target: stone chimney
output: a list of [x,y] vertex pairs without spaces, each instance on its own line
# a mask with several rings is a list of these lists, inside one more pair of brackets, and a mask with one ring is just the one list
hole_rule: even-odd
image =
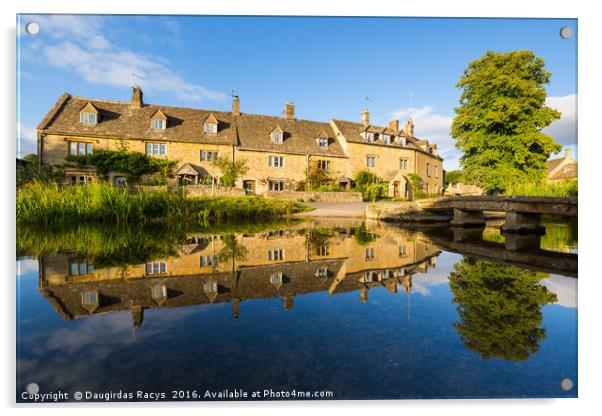
[[570,148],[566,148],[565,151],[565,159],[571,159],[571,152]]
[[397,132],[399,129],[399,121],[397,120],[393,120],[389,122],[389,128]]
[[238,96],[234,96],[232,106],[232,114],[235,116],[240,116],[240,101]]
[[404,127],[404,132],[406,136],[411,138],[414,137],[414,126],[413,122],[411,118],[409,118],[406,123]]
[[289,102],[285,104],[284,113],[284,118],[288,120],[293,120],[295,119],[294,112],[294,104]]
[[369,118],[370,114],[368,110],[369,109],[364,109],[362,113],[362,122],[364,126],[365,127],[369,126],[370,123]]
[[143,93],[140,87],[138,86],[134,86],[133,89],[133,93],[131,101],[131,108],[142,108],[143,104]]

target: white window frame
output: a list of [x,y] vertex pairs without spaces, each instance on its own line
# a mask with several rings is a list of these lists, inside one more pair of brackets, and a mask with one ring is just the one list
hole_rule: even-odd
[[365,132],[365,141],[368,143],[373,143],[374,141],[375,136],[373,132]]
[[86,142],[68,141],[68,154],[72,156],[87,156],[93,154],[93,143]]
[[391,142],[391,136],[387,134],[383,134],[382,137],[382,139],[383,143],[389,145]]
[[166,128],[166,120],[155,118],[154,117],[151,121],[151,128],[154,130],[165,130]]
[[145,148],[145,152],[147,156],[156,157],[167,156],[167,144],[165,143],[153,142],[146,142]]
[[83,124],[87,124],[92,125],[97,124],[97,114],[92,112],[81,112],[80,115],[80,122]]
[[206,150],[201,150],[200,153],[200,161],[205,161],[210,162],[219,158],[219,153],[218,151]]
[[204,125],[204,133],[207,134],[216,134],[218,130],[218,125],[215,123],[209,123],[205,122]]
[[284,157],[282,156],[276,156],[270,155],[268,158],[268,163],[270,167],[276,167],[280,168],[284,167]]
[[283,133],[281,132],[272,132],[271,135],[271,139],[274,144],[282,144],[283,142]]
[[271,261],[283,261],[284,259],[284,249],[279,248],[281,249],[276,249],[268,250],[268,260]]
[[372,155],[366,155],[366,166],[370,168],[372,168],[376,167],[376,156]]
[[320,147],[324,148],[328,147],[329,143],[329,139],[327,138],[319,138],[318,142],[319,146]]
[[317,161],[318,163],[318,168],[323,171],[328,172],[330,171],[330,162],[329,160],[325,160],[321,159]]
[[407,170],[408,168],[408,159],[406,158],[400,158],[400,170]]
[[273,191],[280,192],[284,191],[284,183],[283,181],[269,180],[268,183],[268,187],[269,191]]

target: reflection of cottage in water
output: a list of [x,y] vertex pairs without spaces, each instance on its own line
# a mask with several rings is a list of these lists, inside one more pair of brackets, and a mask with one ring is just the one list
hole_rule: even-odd
[[189,237],[187,245],[180,248],[178,256],[150,261],[145,264],[117,267],[96,267],[91,262],[65,254],[40,257],[40,290],[65,319],[130,310],[136,327],[142,323],[145,308],[169,308],[201,304],[231,302],[234,317],[239,317],[241,302],[258,299],[281,298],[285,310],[294,309],[294,296],[327,290],[330,295],[358,290],[361,301],[366,303],[370,288],[383,287],[396,294],[400,285],[404,294],[411,291],[412,275],[434,266],[439,250],[427,239],[415,235],[410,237],[397,229],[386,229],[373,233],[368,230],[350,228],[324,231],[317,228],[282,230],[250,235],[223,236],[207,235]]

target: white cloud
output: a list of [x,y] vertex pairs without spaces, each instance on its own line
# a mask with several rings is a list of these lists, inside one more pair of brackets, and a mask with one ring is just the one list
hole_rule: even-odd
[[575,146],[577,145],[577,98],[576,94],[570,94],[570,95],[555,97],[547,97],[546,101],[546,105],[559,111],[562,113],[562,117],[543,130],[547,134],[553,137],[556,141],[564,146],[570,145]]
[[453,116],[442,115],[436,112],[433,106],[424,106],[419,108],[414,107],[400,108],[389,113],[389,116],[395,119],[399,119],[401,124],[405,123],[407,118],[412,118],[415,128],[415,135],[437,145],[439,155],[444,158],[444,168],[447,170],[458,169],[459,161],[461,154],[454,146],[454,142],[450,135],[451,125],[453,120]]
[[[226,94],[186,81],[184,77],[169,67],[169,61],[163,57],[135,52],[106,38],[105,18],[97,16],[77,16],[56,15],[52,16],[36,16],[36,20],[40,25],[40,38],[30,46],[35,48],[35,56],[43,58],[45,62],[55,67],[72,71],[88,82],[97,84],[127,87],[138,84],[147,91],[156,91],[174,94],[178,99],[191,100],[222,100],[226,98]],[[179,34],[179,26],[176,21],[164,20],[163,24],[173,37]],[[23,55],[31,58],[34,54],[30,52]]]
[[[447,170],[458,169],[459,161],[462,154],[454,145],[454,141],[451,137],[450,133],[453,116],[442,115],[436,112],[433,106],[424,106],[419,108],[412,107],[400,108],[389,113],[389,116],[404,123],[407,118],[412,118],[415,126],[415,135],[438,145],[438,152],[444,159],[444,168]],[[556,109],[562,113],[561,118],[546,128],[544,132],[554,137],[556,141],[564,146],[577,146],[577,98],[575,94],[563,96],[547,98],[546,105]]]
[[31,153],[37,153],[37,134],[36,129],[24,125],[20,123],[17,123],[17,157],[22,157],[27,155]]

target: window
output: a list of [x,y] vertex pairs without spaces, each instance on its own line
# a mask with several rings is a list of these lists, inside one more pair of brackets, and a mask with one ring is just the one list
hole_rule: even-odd
[[283,281],[283,273],[281,272],[275,272],[270,275],[270,283],[273,285],[282,285]]
[[364,272],[364,282],[367,283],[372,283],[377,281],[377,277],[376,273],[371,271],[366,271],[368,272]]
[[166,154],[166,144],[164,143],[147,143],[146,146],[146,154],[149,156],[153,156],[157,157],[160,156],[165,156]]
[[216,123],[204,123],[204,133],[207,134],[216,134],[217,132],[217,127],[218,127]]
[[268,253],[268,260],[271,261],[280,261],[284,260],[284,250],[282,249],[275,249],[273,250],[269,250]]
[[430,165],[428,162],[426,165],[426,175],[429,176],[430,176]]
[[152,298],[155,299],[162,299],[167,297],[167,290],[166,285],[156,285],[151,288],[152,293]]
[[268,187],[270,191],[283,191],[284,189],[283,182],[281,181],[269,181],[268,183]]
[[203,267],[211,266],[219,264],[219,260],[218,256],[212,255],[208,255],[206,256],[200,256],[200,266]]
[[96,124],[97,122],[97,114],[90,112],[81,112],[80,115],[80,122],[83,124]]
[[152,129],[157,130],[165,130],[166,128],[166,120],[160,119],[152,119],[151,125]]
[[148,262],[146,265],[146,274],[148,275],[165,274],[166,272],[166,263],[164,262]]
[[405,257],[407,254],[407,249],[405,245],[400,245],[399,248],[399,257]]
[[435,177],[438,178],[439,176],[438,171],[438,167],[436,164],[434,167]]
[[391,137],[392,136],[386,134],[382,135],[382,142],[385,144],[389,145],[391,141]]
[[316,271],[315,276],[321,278],[327,278],[328,276],[328,267],[321,267]]
[[323,244],[316,249],[316,255],[319,256],[326,256],[330,255],[330,245],[328,244]]
[[284,165],[284,158],[281,156],[269,156],[268,160],[270,168],[271,167],[283,167]]
[[76,175],[71,175],[70,177],[70,181],[71,185],[82,185],[88,183],[92,183],[94,180],[92,176]]
[[283,140],[283,134],[284,133],[275,131],[271,133],[271,139],[273,143],[278,144],[282,144]]
[[82,304],[85,305],[98,305],[99,303],[99,299],[98,292],[96,291],[86,291],[82,293]]
[[328,147],[329,143],[329,139],[327,138],[319,138],[319,147]]
[[94,265],[93,264],[89,264],[86,262],[72,262],[70,265],[70,275],[72,276],[76,276],[89,274],[93,273],[94,269]]
[[330,169],[330,161],[324,160],[318,160],[318,168],[321,170],[325,171],[329,171]]
[[375,249],[373,248],[366,248],[365,251],[365,260],[375,259]]
[[369,167],[375,167],[376,157],[374,156],[366,156],[366,166]]
[[76,156],[84,156],[93,154],[93,144],[84,142],[69,142],[68,149],[69,155]]
[[201,152],[200,150],[200,161],[212,161],[218,159],[219,155],[220,154],[216,151],[206,151],[202,150]]
[[365,141],[369,143],[372,143],[374,140],[374,133],[372,132],[365,132]]
[[205,293],[217,293],[218,291],[218,286],[217,282],[208,282],[204,284],[203,288]]
[[402,136],[399,136],[398,139],[399,144],[403,147],[405,147],[407,143],[406,140],[406,138]]
[[408,159],[400,159],[400,169],[403,170],[407,170],[408,166]]

